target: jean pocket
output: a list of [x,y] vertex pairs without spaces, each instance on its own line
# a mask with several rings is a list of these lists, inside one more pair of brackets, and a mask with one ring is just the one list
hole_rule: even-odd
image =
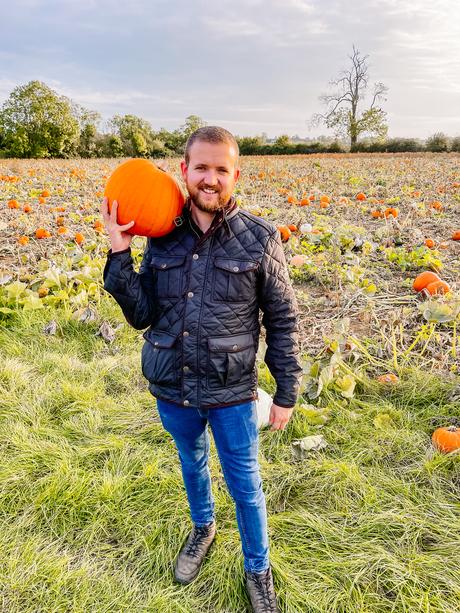
[[213,289],[212,293],[214,301],[223,302],[247,302],[256,295],[256,270],[259,264],[255,261],[233,259],[218,257],[214,259],[213,280]]
[[233,386],[251,382],[254,374],[255,357],[255,347],[254,338],[251,333],[246,333],[224,337],[216,337],[208,338],[207,384],[210,389]]
[[177,382],[177,364],[176,366],[177,352],[176,343],[177,337],[165,331],[159,331],[148,329],[143,335],[146,341],[142,349],[141,358],[143,375],[149,382],[157,385],[174,386]]

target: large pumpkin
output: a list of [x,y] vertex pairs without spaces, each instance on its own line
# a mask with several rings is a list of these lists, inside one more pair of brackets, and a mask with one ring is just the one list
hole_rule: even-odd
[[104,196],[108,197],[108,208],[110,212],[114,200],[118,201],[117,221],[120,226],[134,220],[135,224],[126,231],[131,234],[154,237],[162,236],[172,231],[175,226],[174,222],[175,218],[181,215],[184,203],[184,197],[178,185],[170,175],[145,159],[133,158],[119,165],[110,176],[105,187]]

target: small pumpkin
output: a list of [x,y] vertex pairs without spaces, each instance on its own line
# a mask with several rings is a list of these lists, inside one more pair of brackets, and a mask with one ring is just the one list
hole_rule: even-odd
[[450,286],[445,282],[441,280],[437,281],[435,281],[430,283],[426,285],[425,289],[429,292],[430,295],[445,294],[449,292],[450,290]]
[[366,196],[363,192],[361,192],[357,194],[356,199],[360,201],[364,201],[368,198]]
[[384,212],[385,219],[386,217],[387,219],[390,215],[394,217],[392,218],[396,218],[398,215],[398,209],[394,207],[387,207]]
[[172,231],[175,226],[174,221],[181,214],[184,203],[184,197],[178,185],[170,175],[156,166],[146,159],[134,158],[119,165],[109,178],[105,188],[104,194],[108,199],[108,208],[110,213],[112,204],[115,199],[118,203],[117,220],[119,225],[124,225],[134,220],[135,224],[126,231],[132,234],[146,236],[157,237],[165,235]]
[[460,241],[460,230],[456,231],[455,231],[452,236],[452,240],[456,241]]
[[83,234],[79,232],[77,232],[74,237],[75,242],[80,245],[81,244],[83,243],[85,239]]
[[381,375],[377,377],[377,381],[381,383],[387,383],[394,384],[398,383],[399,379],[394,373],[387,373]]
[[429,238],[428,237],[425,241],[425,245],[429,248],[431,249],[434,248],[435,244],[435,241],[433,239]]
[[428,284],[438,281],[441,281],[440,277],[435,273],[431,271],[424,271],[418,275],[415,279],[413,283],[413,289],[417,292],[419,292],[426,288]]
[[277,227],[281,235],[281,241],[286,243],[289,239],[291,235],[291,231],[288,227],[284,225],[281,225]]
[[51,233],[47,230],[43,228],[37,228],[35,234],[36,238],[40,239],[47,238],[51,236]]
[[447,427],[440,427],[435,430],[432,435],[432,441],[435,447],[444,453],[449,453],[460,449],[460,429],[455,426],[449,426]]

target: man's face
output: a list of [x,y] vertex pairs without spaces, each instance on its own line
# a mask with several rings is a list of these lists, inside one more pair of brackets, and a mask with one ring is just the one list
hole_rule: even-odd
[[224,208],[232,196],[233,190],[240,173],[237,163],[237,154],[234,148],[226,143],[208,143],[197,140],[190,149],[190,157],[188,165],[182,160],[181,169],[183,178],[192,201],[197,208],[205,212],[212,213]]

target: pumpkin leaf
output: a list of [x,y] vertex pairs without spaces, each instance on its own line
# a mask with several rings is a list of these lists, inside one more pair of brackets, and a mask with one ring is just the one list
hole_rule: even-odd
[[338,378],[335,380],[335,384],[339,390],[342,396],[346,398],[352,398],[354,394],[354,390],[356,385],[356,380],[352,375],[348,374]]

